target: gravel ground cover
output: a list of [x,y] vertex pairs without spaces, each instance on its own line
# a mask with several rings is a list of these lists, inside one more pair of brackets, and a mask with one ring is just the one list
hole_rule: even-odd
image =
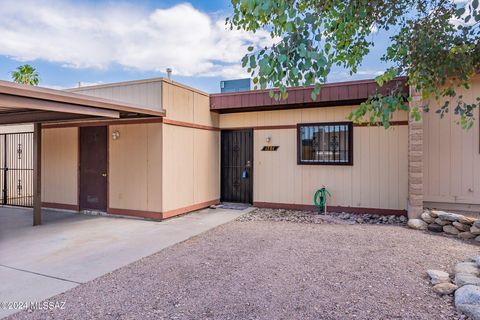
[[262,221],[234,221],[178,244],[50,299],[53,302],[66,301],[65,310],[22,312],[12,315],[9,319],[393,319],[465,319],[454,310],[452,296],[441,297],[433,292],[426,274],[427,269],[451,270],[458,261],[478,253],[478,246],[464,243],[456,239],[432,235],[400,226],[360,224],[353,225],[324,223],[320,224]]
[[322,223],[347,224],[391,224],[406,225],[408,219],[404,216],[396,216],[392,215],[388,216],[373,214],[355,214],[331,212],[319,214],[320,213],[314,211],[298,210],[277,209],[261,208],[241,216],[236,220],[241,221],[282,221],[286,222],[307,223],[321,224]]

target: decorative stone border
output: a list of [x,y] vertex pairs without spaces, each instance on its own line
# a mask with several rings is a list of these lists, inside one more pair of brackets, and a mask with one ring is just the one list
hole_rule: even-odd
[[450,277],[450,276],[447,272],[439,270],[427,270],[427,273],[433,286],[433,290],[439,294],[446,295],[454,293],[455,300],[454,301],[457,310],[467,315],[473,320],[480,320],[480,256],[478,256],[456,264],[455,269],[454,267],[453,284]]
[[421,215],[420,219],[409,219],[407,225],[411,228],[419,230],[428,230],[432,232],[440,233],[442,232],[451,235],[457,236],[458,238],[466,240],[471,239],[475,239],[475,241],[480,242],[480,219],[477,219],[454,213],[426,209]]

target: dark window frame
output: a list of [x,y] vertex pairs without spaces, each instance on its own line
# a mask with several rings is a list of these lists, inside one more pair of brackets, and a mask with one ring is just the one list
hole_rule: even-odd
[[[324,165],[347,166],[353,166],[353,122],[343,121],[345,122],[326,122],[304,123],[297,123],[297,165]],[[321,161],[323,160],[315,161],[308,161],[302,160],[301,155],[302,146],[301,131],[301,127],[310,126],[337,126],[340,125],[346,125],[348,128],[348,162],[343,162]]]

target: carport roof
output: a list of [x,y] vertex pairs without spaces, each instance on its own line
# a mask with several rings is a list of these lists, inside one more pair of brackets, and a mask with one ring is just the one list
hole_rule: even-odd
[[112,119],[127,118],[150,117],[163,117],[165,112],[146,108],[127,103],[75,93],[61,91],[57,90],[18,84],[6,81],[0,81],[0,124],[11,124],[20,123],[41,122],[92,119]]

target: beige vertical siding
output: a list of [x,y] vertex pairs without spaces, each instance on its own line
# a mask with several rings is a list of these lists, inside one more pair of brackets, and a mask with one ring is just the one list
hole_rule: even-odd
[[42,135],[43,141],[42,148],[42,201],[52,203],[78,205],[78,162],[79,156],[78,152],[79,148],[78,143],[78,128],[54,128],[42,130]]
[[162,110],[162,85],[163,79],[159,78],[157,79],[144,80],[110,84],[76,88],[68,90],[69,91],[81,94],[130,103],[137,106],[157,110]]
[[165,119],[188,123],[187,127],[164,123],[163,140],[164,147],[163,166],[163,211],[166,212],[196,205],[218,199],[220,191],[219,164],[219,131],[209,130],[191,127],[191,125],[199,125],[211,127],[218,126],[219,115],[209,111],[209,99],[207,95],[175,83],[164,82],[164,105],[167,115]]
[[163,84],[163,104],[164,108],[167,112],[166,117],[167,119],[191,123],[207,126],[218,127],[219,123],[219,114],[210,111],[209,98],[207,94],[201,92],[174,82],[165,81]]
[[[109,208],[124,209],[160,212],[162,208],[162,123],[153,123],[150,124],[110,125],[109,131]],[[120,138],[116,140],[112,140],[112,133],[117,130],[120,134]]]
[[[475,109],[475,126],[469,130],[463,130],[457,123],[458,117],[452,114],[453,109],[442,119],[434,112],[438,106],[435,102],[431,102],[431,111],[424,114],[424,201],[464,204],[480,204],[480,166],[479,135],[479,110]],[[469,90],[462,89],[457,93],[463,96],[465,100],[473,102],[476,97],[480,96],[480,77],[477,77]],[[456,102],[451,101],[451,107]]]
[[[407,198],[407,126],[394,126],[387,130],[382,127],[354,127],[354,166],[297,165],[297,136],[296,129],[254,130],[254,202],[285,203],[307,205],[313,204],[313,196],[315,191],[325,184],[333,195],[329,201],[329,205],[389,209],[405,209]],[[355,107],[321,108],[224,114],[220,116],[220,125],[224,128],[273,126],[303,123],[345,121],[345,117]],[[264,152],[259,150],[266,144],[266,136],[271,136],[271,145],[279,145],[277,152]],[[407,114],[397,114],[395,120],[406,120]]]

